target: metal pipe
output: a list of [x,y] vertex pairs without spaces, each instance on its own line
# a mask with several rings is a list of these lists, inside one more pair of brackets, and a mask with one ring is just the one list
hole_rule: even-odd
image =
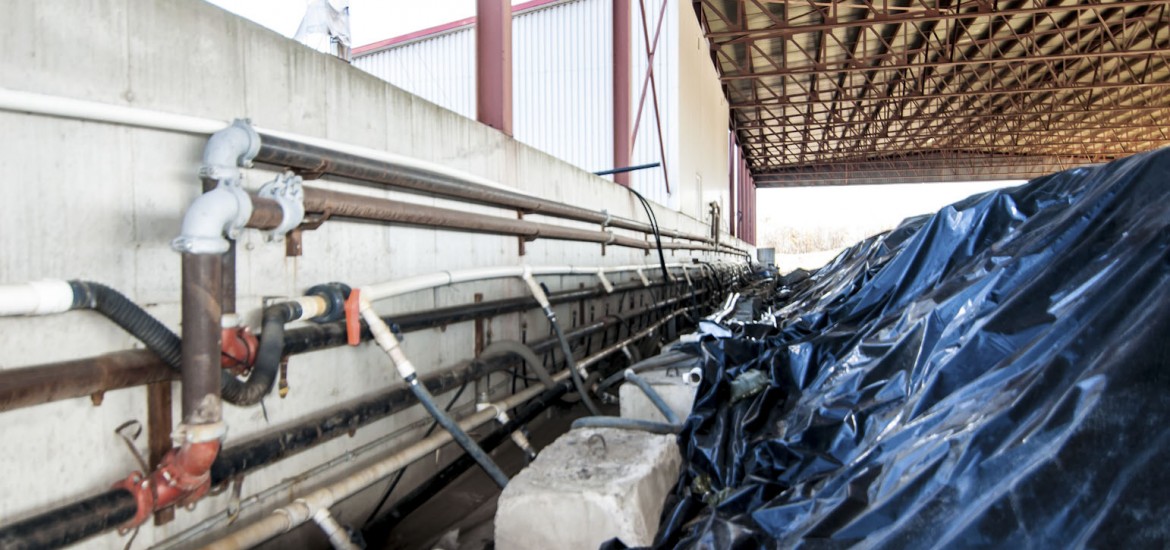
[[[182,406],[183,422],[199,424],[221,421],[219,412],[220,387],[221,319],[222,313],[220,285],[222,281],[220,272],[221,258],[218,254],[182,254],[182,261],[182,373]],[[209,418],[193,418],[209,396],[216,402],[214,417]]]
[[[178,371],[171,368],[154,353],[146,350],[125,350],[92,357],[0,371],[0,412],[61,400],[88,396],[114,390],[179,379]],[[449,325],[474,319],[530,310],[537,305],[529,296],[406,313],[385,318],[398,325],[404,333]],[[287,356],[345,345],[346,337],[344,322],[309,325],[285,331],[283,355]],[[602,287],[555,292],[548,295],[553,305],[608,295]],[[614,285],[614,295],[645,288],[641,281]],[[652,283],[653,288],[673,283]],[[370,338],[367,329],[363,334],[363,339]]]
[[154,353],[146,350],[126,350],[89,358],[72,360],[36,366],[0,371],[0,411],[6,411],[65,399],[97,394],[116,389],[178,379],[178,371],[171,368]]
[[[325,509],[399,470],[407,465],[432,454],[436,450],[452,441],[451,431],[440,431],[340,480],[308,494],[289,505],[279,508],[264,518],[206,546],[209,549],[237,549],[254,547],[305,522],[319,509]],[[497,414],[493,407],[469,415],[457,423],[461,431],[471,430],[494,420]],[[532,386],[513,395],[503,401],[499,406],[510,409],[544,392],[543,386]],[[568,371],[562,371],[553,378],[563,381],[568,375]]]
[[[324,214],[335,217],[377,221],[427,227],[522,237],[531,240],[540,238],[558,240],[581,241],[647,250],[651,245],[643,240],[602,230],[582,229],[525,220],[521,220],[411,203],[306,187],[304,191],[306,212]],[[696,250],[715,250],[710,246],[686,245]]]
[[[217,485],[339,436],[417,404],[406,387],[401,384],[379,394],[324,411],[297,424],[278,427],[272,432],[222,450],[211,467],[211,485]],[[139,508],[135,497],[125,490],[113,489],[92,497],[54,509],[0,528],[0,546],[19,548],[59,547],[79,541],[121,524]],[[507,363],[501,359],[489,359],[484,361],[470,362],[464,366],[425,375],[419,379],[431,392],[444,393],[483,375],[505,368]],[[570,330],[565,336],[575,341],[622,322],[617,318],[607,318],[589,325]],[[591,365],[608,355],[616,352],[632,340],[628,338],[583,360],[582,365]],[[625,317],[634,317],[651,310],[656,311],[678,303],[682,298],[672,298],[638,311],[627,313]],[[533,343],[533,349],[539,353],[550,349],[557,342],[552,337]],[[563,371],[553,379],[562,382],[567,371]],[[648,334],[656,325],[639,334]],[[160,362],[155,369],[166,369]],[[674,317],[670,315],[661,321]]]
[[0,547],[9,550],[26,550],[61,547],[81,541],[95,533],[101,532],[117,527],[134,517],[137,511],[137,504],[132,495],[124,490],[112,490],[55,509],[52,514],[40,514],[0,529]]
[[[261,128],[254,128],[263,141],[256,161],[274,166],[293,168],[312,174],[328,174],[364,182],[391,186],[519,210],[637,231],[647,234],[654,232],[650,225],[532,196],[488,179],[433,163],[353,145]],[[0,88],[0,110],[101,122],[198,135],[210,135],[223,129],[226,121],[195,117]],[[663,236],[713,244],[709,237],[665,230]],[[742,254],[745,250],[724,245],[729,250]]]
[[[311,144],[304,140],[294,140],[283,138],[269,131],[257,129],[262,138],[261,148],[256,158],[256,162],[322,175],[331,175],[357,181],[399,188],[515,210],[632,230],[648,234],[653,233],[653,228],[647,224],[508,190],[480,185],[458,177],[417,166],[404,166],[350,154]],[[708,237],[675,232],[668,236],[710,244],[714,241]]]
[[662,164],[659,162],[628,166],[624,166],[601,171],[593,172],[594,175],[600,176],[625,173],[658,167]]
[[[256,546],[305,522],[319,509],[325,509],[386,477],[409,464],[428,455],[452,440],[450,434],[444,431],[419,441],[345,478],[302,497],[287,506],[276,509],[268,516],[205,547],[211,549],[238,549]],[[497,405],[508,411],[547,391],[541,386],[533,386],[508,397]],[[495,408],[486,408],[466,417],[458,423],[461,429],[469,430],[494,420],[497,414]],[[612,347],[589,358],[593,364],[629,343],[625,342],[616,348]],[[643,338],[676,313],[662,319],[639,333]],[[569,375],[567,370],[554,374],[554,380],[559,383],[564,381]]]

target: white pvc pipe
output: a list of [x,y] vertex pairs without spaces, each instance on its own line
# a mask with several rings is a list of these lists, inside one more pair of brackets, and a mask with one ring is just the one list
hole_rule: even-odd
[[0,316],[43,315],[68,311],[72,306],[74,293],[68,282],[63,280],[44,280],[24,283],[0,285]]
[[[56,96],[0,88],[0,110],[123,125],[197,135],[210,135],[230,125],[230,121],[203,118]],[[439,164],[354,145],[286,132],[255,127],[258,133],[300,142],[337,151],[462,180],[480,185],[531,196],[532,194],[477,175],[450,168]]]
[[335,550],[359,550],[358,546],[352,543],[347,532],[332,516],[327,508],[321,508],[313,515],[313,519],[327,536]]
[[[361,297],[372,302],[412,292],[461,283],[507,278],[523,278],[526,272],[530,272],[532,276],[573,275],[596,276],[600,273],[636,272],[661,268],[659,264],[629,265],[609,267],[555,266],[506,266],[478,268],[456,271],[447,271],[405,278],[393,281],[368,285],[361,288]],[[668,269],[682,268],[682,263],[667,264]]]
[[[448,431],[441,430],[354,474],[315,491],[284,507],[274,510],[272,514],[246,527],[208,545],[205,549],[238,549],[254,547],[311,519],[317,510],[330,508],[337,502],[354,494],[388,476],[411,463],[427,456],[453,439]],[[459,426],[465,430],[471,430],[495,419],[498,411],[494,406],[477,412],[459,421]],[[507,398],[500,405],[506,409],[513,408],[545,391],[543,385],[534,385]],[[553,376],[554,381],[563,381],[568,375],[568,371],[562,371]]]
[[[204,549],[219,550],[235,550],[255,547],[276,536],[290,531],[297,526],[313,519],[319,510],[328,510],[336,503],[385,478],[415,461],[432,454],[435,450],[452,441],[451,435],[443,429],[365,468],[275,510],[269,515],[258,521],[207,545]],[[541,394],[546,388],[542,385],[535,385],[509,396],[500,402],[483,407],[458,422],[461,429],[470,430],[494,420],[501,410],[510,410]],[[630,338],[642,337],[676,316],[677,311],[659,320]],[[627,344],[619,342],[589,357],[594,363]],[[569,371],[563,370],[551,376],[554,382],[563,382],[569,375]]]

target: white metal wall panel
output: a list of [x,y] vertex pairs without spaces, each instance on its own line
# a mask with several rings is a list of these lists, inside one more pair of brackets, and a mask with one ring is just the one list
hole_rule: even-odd
[[465,27],[442,34],[397,46],[353,59],[353,65],[411,93],[469,118],[476,118],[475,91],[475,27]]
[[513,130],[516,139],[589,171],[597,171],[612,168],[612,22],[612,3],[604,0],[580,0],[558,4],[516,15],[513,27]]
[[[612,2],[605,0],[571,0],[516,14],[513,21],[513,131],[516,139],[590,172],[612,168]],[[468,117],[475,118],[475,28],[464,28],[355,58],[352,64],[408,91]],[[678,118],[677,29],[680,3],[671,3],[666,8],[654,62],[660,115],[672,191],[667,193],[663,167],[632,173],[631,185],[649,199],[675,210],[681,208],[679,188],[696,182],[679,180],[676,125]],[[632,164],[662,162],[653,93],[647,88],[631,160]],[[636,114],[647,63],[647,55],[640,11],[636,2],[631,2],[631,117]],[[663,0],[646,1],[648,34],[653,38]]]
[[[677,161],[674,157],[676,132],[673,122],[678,119],[677,106],[677,48],[673,46],[677,40],[676,19],[679,7],[669,4],[663,14],[664,19],[658,39],[654,63],[654,76],[658,94],[658,107],[666,153],[665,167],[669,172],[671,192],[667,193],[663,167],[632,173],[631,185],[649,199],[675,210],[680,209],[679,190],[680,185],[694,185],[694,182],[680,182]],[[642,15],[636,2],[631,2],[631,42],[632,64],[631,117],[636,116],[646,71],[648,58],[646,34],[652,44],[653,42],[660,11],[665,0],[647,0],[646,5],[646,31],[644,35]],[[630,162],[635,165],[663,161],[659,144],[658,128],[655,117],[654,94],[647,83],[640,121],[635,121],[638,129]]]

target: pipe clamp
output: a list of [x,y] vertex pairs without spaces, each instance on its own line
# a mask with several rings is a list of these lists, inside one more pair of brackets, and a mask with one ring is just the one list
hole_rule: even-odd
[[283,215],[280,225],[265,234],[266,238],[269,242],[280,242],[284,240],[284,235],[301,224],[305,217],[304,196],[302,178],[290,172],[285,172],[261,187],[258,192],[258,196],[275,201],[280,205]]

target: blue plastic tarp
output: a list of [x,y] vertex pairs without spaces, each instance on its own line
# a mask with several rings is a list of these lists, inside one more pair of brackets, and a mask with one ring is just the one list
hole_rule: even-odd
[[[727,338],[707,337],[689,350],[706,358],[695,409],[679,439],[687,465],[665,509],[656,547],[798,547],[963,548],[1166,547],[1170,542],[1170,260],[1170,150],[1159,150],[1106,164],[1067,170],[1014,188],[977,195],[854,246],[810,276],[782,278],[768,298],[779,311],[777,326],[750,326]],[[729,381],[752,368],[766,372],[771,382],[764,392],[732,403]]]

